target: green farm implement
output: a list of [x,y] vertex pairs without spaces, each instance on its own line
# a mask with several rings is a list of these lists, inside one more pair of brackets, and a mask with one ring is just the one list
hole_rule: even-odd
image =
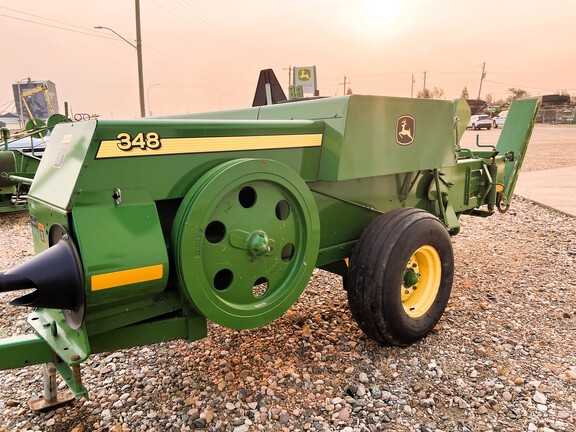
[[0,370],[45,363],[54,365],[77,398],[87,394],[81,382],[80,365],[92,354],[179,338],[195,341],[206,336],[206,320],[237,330],[266,325],[287,311],[304,290],[315,266],[342,276],[353,316],[366,334],[380,343],[405,346],[426,336],[441,318],[451,291],[454,269],[451,237],[459,232],[462,213],[484,217],[508,209],[539,106],[538,100],[514,101],[496,147],[463,149],[458,145],[471,113],[465,100],[445,101],[352,95],[338,98],[319,99],[220,112],[126,121],[94,120],[56,125],[27,196],[36,256],[20,266],[0,274],[0,292],[33,289],[11,303],[34,308],[28,317],[32,333],[0,340]]
[[3,144],[0,150],[0,213],[27,210],[26,200],[28,191],[40,162],[44,150],[44,146],[35,146],[33,136],[28,136],[22,140],[30,139],[30,144],[16,148],[10,148],[9,130],[6,128],[0,128],[0,132]]

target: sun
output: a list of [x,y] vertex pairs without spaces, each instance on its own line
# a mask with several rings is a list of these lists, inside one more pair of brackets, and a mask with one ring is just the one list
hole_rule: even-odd
[[379,28],[391,26],[397,21],[401,11],[403,2],[400,0],[363,0],[361,8],[361,15],[365,22],[375,27],[379,27]]

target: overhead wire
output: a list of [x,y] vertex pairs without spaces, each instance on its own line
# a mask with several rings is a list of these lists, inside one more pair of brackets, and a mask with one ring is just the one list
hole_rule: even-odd
[[47,18],[44,16],[37,15],[27,12],[22,11],[4,6],[0,6],[1,9],[5,9],[14,12],[24,15],[30,16],[36,18],[38,18],[42,20],[49,21],[65,25],[69,27],[77,28],[83,31],[87,30],[93,32],[95,36],[99,33],[94,30],[90,29],[89,29],[73,24],[68,23],[61,21],[49,18]]
[[10,112],[12,111],[12,107],[16,108],[16,104],[15,101],[12,100],[2,105],[3,108],[0,111],[0,115],[2,115],[8,112]]
[[[210,37],[216,37],[219,42],[235,50],[239,48],[229,44],[225,37],[233,39],[239,44],[249,51],[254,55],[253,51],[245,44],[212,21],[200,12],[196,10],[189,5],[185,3],[175,0],[177,5],[189,12],[193,14],[205,23],[218,30],[217,34]],[[207,70],[201,67],[159,49],[143,43],[144,46],[157,52],[212,76],[220,77],[230,81],[235,82],[243,86],[254,85],[251,83],[249,84],[240,82],[224,75],[216,73],[212,70]],[[193,22],[170,9],[167,6],[155,0],[149,0],[154,4],[172,16],[194,29],[203,34],[207,34],[206,31],[198,26]],[[260,56],[260,59],[270,63],[270,60]]]
[[[117,41],[117,38],[101,34],[97,31],[72,24],[4,6],[0,6],[0,8],[15,13],[42,20],[48,22],[41,22],[34,20],[0,13],[1,17],[12,19],[66,31],[104,39]],[[225,41],[222,41],[222,37],[229,39],[253,55],[267,62],[276,63],[256,53],[246,44],[238,38],[230,33],[184,0],[174,0],[178,5],[194,15],[217,32],[221,42],[230,47],[232,46]],[[145,47],[202,72],[218,76],[234,82],[234,80],[227,76],[216,74],[211,70],[204,69],[183,59],[147,44],[143,44]],[[384,75],[399,75],[412,72],[377,72],[368,74],[355,75],[355,82],[372,83],[377,83],[377,80],[371,81],[362,80],[362,77],[372,77]],[[151,0],[152,3],[163,9],[168,13],[199,31],[204,33],[204,30],[195,25],[190,21],[173,12],[155,0]],[[426,71],[430,74],[455,74],[470,75],[477,74],[477,72],[464,72],[468,69],[481,66],[482,64],[464,67],[453,71]],[[499,72],[489,71],[490,75],[520,75],[544,73],[549,72],[535,72],[531,71],[513,72]],[[490,83],[509,86],[522,87],[538,90],[552,91],[549,89],[506,83],[485,79],[485,81]]]
[[245,43],[235,36],[230,33],[200,12],[188,4],[178,0],[174,0],[179,7],[192,14],[214,30],[216,31],[210,35],[207,34],[205,30],[199,27],[194,23],[184,17],[180,14],[174,12],[165,5],[155,0],[149,0],[154,4],[172,16],[195,29],[201,33],[216,39],[220,43],[234,50],[240,48],[245,52],[255,58],[268,64],[279,64],[271,59],[265,57],[253,50],[251,46]]
[[185,0],[173,0],[178,4],[189,11],[218,32],[224,36],[237,44],[242,47],[245,51],[266,62],[274,64],[278,62],[263,56],[259,53],[255,52],[253,48],[249,45],[233,34],[229,32],[225,29],[209,18],[197,9],[191,5]]
[[[215,71],[204,69],[188,62],[189,61],[184,60],[146,44],[142,45],[146,47],[163,55],[171,58],[177,61],[187,65],[205,73],[222,78],[224,78],[233,82],[234,80],[229,77],[213,72]],[[236,82],[241,83],[237,81],[236,81]]]
[[551,91],[555,91],[549,89],[529,86],[516,84],[506,83],[496,81],[485,79],[485,82],[489,82],[489,83],[507,86],[509,86],[512,88],[524,88],[536,90]]
[[[6,9],[12,12],[56,23],[60,25],[51,24],[15,16],[8,15],[0,13],[0,16],[20,21],[26,22],[43,26],[85,35],[115,41],[119,40],[115,37],[107,36],[100,33],[98,31],[67,23],[63,21],[55,20],[8,7],[0,6],[1,9]],[[142,44],[147,48],[194,68],[200,71],[224,78],[233,82],[235,81],[229,77],[217,74],[212,71],[209,71],[180,58],[165,52],[147,44]],[[69,28],[63,27],[61,25],[65,25],[74,28]],[[81,30],[73,29],[76,28]]]
[[0,16],[21,21],[35,24],[43,26],[57,29],[101,38],[105,39],[114,40],[114,38],[100,34],[94,30],[88,29],[71,24],[68,24],[61,21],[53,20],[24,12],[2,6],[0,8],[10,10],[24,15],[28,15],[33,17],[37,17],[43,19],[47,21],[52,21],[57,23],[66,25],[72,27],[82,29],[82,31],[46,23],[36,21],[19,17],[3,14],[0,13]]

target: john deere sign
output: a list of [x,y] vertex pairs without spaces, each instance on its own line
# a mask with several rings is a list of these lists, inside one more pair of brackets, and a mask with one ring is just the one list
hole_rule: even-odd
[[316,70],[316,66],[311,66],[309,67],[294,67],[293,74],[293,84],[296,86],[302,86],[304,94],[313,94],[317,91]]

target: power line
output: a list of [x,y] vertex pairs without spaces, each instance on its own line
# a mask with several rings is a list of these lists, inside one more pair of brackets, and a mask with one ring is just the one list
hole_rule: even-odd
[[246,50],[246,51],[251,53],[257,57],[269,63],[277,63],[272,60],[265,57],[254,51],[251,46],[247,44],[243,41],[234,35],[229,32],[224,28],[220,26],[198,10],[186,2],[186,0],[174,0],[176,3],[183,4],[185,8],[189,10],[203,21],[218,31],[222,34],[238,44]]
[[184,18],[168,9],[168,8],[154,0],[151,0],[152,4],[153,3],[171,15],[175,17],[181,21],[191,26],[197,30],[203,33],[202,29],[199,28],[189,21],[184,19]]
[[[215,37],[222,44],[234,50],[240,48],[252,56],[257,58],[261,61],[268,63],[277,63],[260,55],[252,50],[250,46],[246,44],[211,20],[188,4],[175,0],[178,6],[182,7],[183,9],[192,14],[216,31],[211,37]],[[192,22],[169,9],[164,5],[154,0],[150,1],[179,20],[190,26],[208,37],[206,31],[196,25]],[[234,42],[235,46],[231,45],[229,41]]]
[[518,88],[525,88],[537,90],[552,91],[554,90],[552,90],[544,88],[534,87],[516,84],[506,83],[489,80],[485,79],[485,81],[490,83],[495,84],[503,85]]
[[63,27],[40,22],[22,18],[12,16],[3,14],[0,14],[0,16],[21,21],[35,24],[43,26],[71,32],[75,33],[82,34],[94,37],[98,37],[104,39],[115,40],[112,38],[100,35],[96,33],[75,30],[68,28]]
[[[65,25],[69,27],[73,27],[82,30],[86,31],[84,30],[94,31],[90,29],[88,29],[83,27],[57,20],[52,19],[37,15],[11,8],[3,6],[0,6],[1,9],[6,9],[20,14],[29,16],[47,21],[49,21]],[[95,36],[98,32],[93,32]]]
[[192,67],[202,72],[207,73],[213,76],[224,78],[230,81],[240,83],[237,81],[235,81],[229,77],[215,73],[213,70],[207,70],[195,65],[190,63],[185,60],[181,59],[170,54],[150,46],[146,44],[142,44],[146,47],[161,54],[171,58],[182,63]]
[[0,115],[2,115],[7,112],[11,111],[12,107],[14,107],[15,109],[16,105],[15,102],[13,100],[1,106],[4,107],[0,112]]
[[[85,29],[81,27],[61,21],[53,20],[13,9],[0,6],[0,8],[7,9],[22,14],[40,18],[48,21],[52,21],[61,24],[88,31],[82,31],[51,24],[39,22],[37,21],[9,15],[0,14],[0,16],[20,21],[26,22],[43,26],[71,32],[114,41],[119,41],[115,38],[101,35],[101,34],[90,29]],[[147,48],[157,52],[180,62],[206,73],[208,73],[214,76],[219,76],[228,80],[235,81],[227,77],[216,74],[212,71],[205,70],[182,59],[148,45],[144,44]]]

